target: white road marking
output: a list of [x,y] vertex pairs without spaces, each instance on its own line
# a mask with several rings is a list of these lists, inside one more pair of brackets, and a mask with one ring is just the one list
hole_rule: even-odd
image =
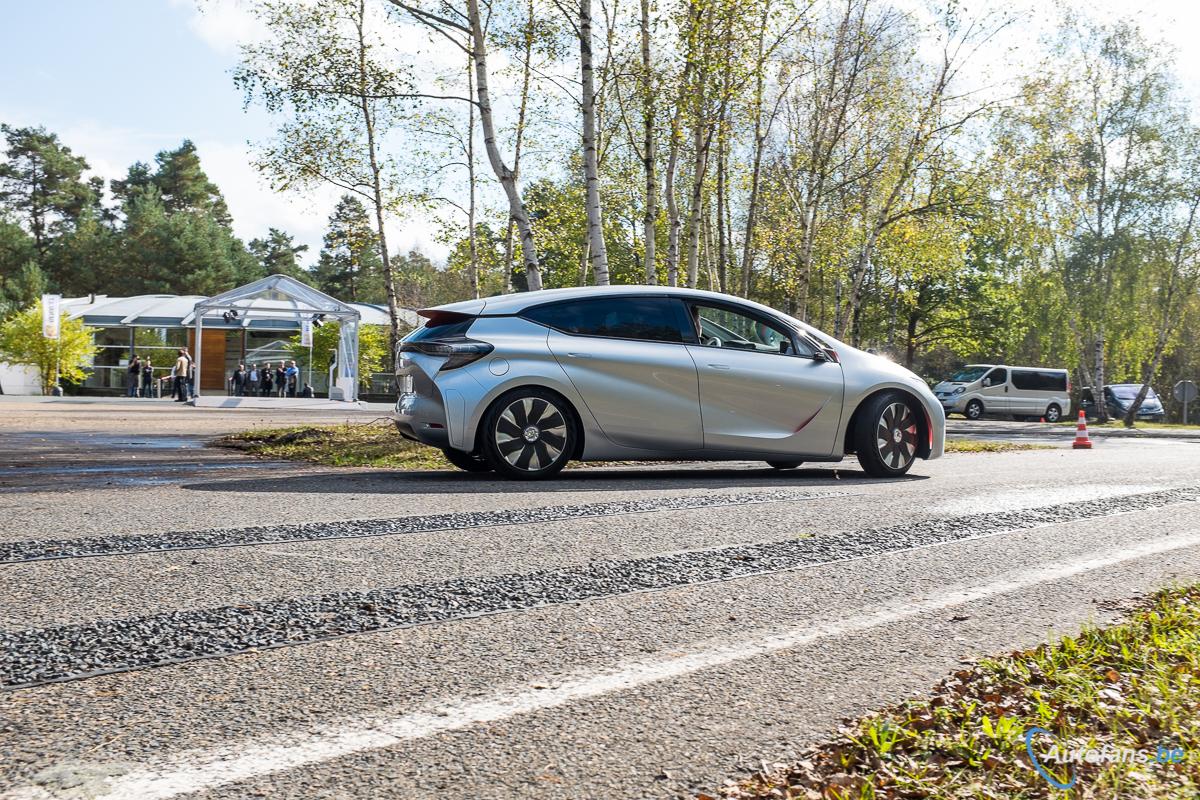
[[1171,487],[1159,484],[1094,484],[1072,486],[1032,487],[977,494],[935,505],[929,510],[934,513],[947,514],[967,514],[1007,512],[1060,504],[1118,497],[1164,490]]
[[[973,588],[960,589],[845,620],[776,632],[683,655],[630,661],[608,670],[547,681],[548,688],[499,692],[486,699],[449,701],[422,711],[346,719],[340,724],[313,731],[266,735],[214,748],[185,751],[155,763],[140,765],[110,778],[113,765],[77,764],[80,776],[96,787],[92,796],[109,800],[155,800],[214,788],[240,781],[492,722],[663,681],[684,677],[704,670],[808,644],[821,639],[856,633],[978,600],[1076,576],[1124,562],[1200,545],[1200,533],[1170,536],[1128,548],[1114,549],[1084,561],[1053,563]],[[8,800],[45,800],[56,796],[42,786],[26,786],[1,795]]]

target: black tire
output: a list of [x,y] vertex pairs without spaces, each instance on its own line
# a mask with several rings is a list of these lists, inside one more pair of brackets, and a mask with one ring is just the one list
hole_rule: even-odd
[[1046,410],[1044,417],[1046,422],[1055,423],[1060,421],[1062,417],[1062,408],[1057,404],[1050,404]]
[[480,449],[487,461],[498,474],[514,479],[531,480],[548,478],[562,470],[574,452],[578,436],[578,425],[575,412],[562,397],[539,387],[526,387],[509,392],[497,399],[484,415],[480,432]]
[[794,469],[802,465],[802,461],[769,460],[765,462],[771,467],[777,470],[787,470]]
[[898,477],[906,474],[916,459],[920,430],[918,412],[900,393],[889,392],[872,397],[859,411],[853,436],[858,461],[868,475],[875,477]]
[[467,472],[478,473],[492,471],[492,466],[484,457],[453,448],[443,448],[442,451],[448,461],[454,466]]
[[964,415],[967,419],[973,420],[977,420],[981,419],[984,413],[984,407],[981,401],[977,399],[973,399],[965,406]]

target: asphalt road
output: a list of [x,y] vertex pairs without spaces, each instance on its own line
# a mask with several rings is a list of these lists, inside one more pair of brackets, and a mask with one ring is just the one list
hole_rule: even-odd
[[[327,469],[261,462],[201,447],[205,436],[252,425],[280,424],[285,414],[246,414],[112,403],[80,407],[9,402],[0,406],[0,792],[2,798],[311,798],[602,798],[694,796],[761,764],[786,758],[850,717],[924,689],[962,662],[1116,618],[1129,599],[1172,582],[1200,579],[1200,443],[1173,439],[1106,437],[1084,452],[1049,434],[1053,449],[1003,454],[963,454],[919,465],[902,481],[867,480],[854,461],[778,473],[756,464],[574,469],[545,484],[502,483],[470,474]],[[1037,436],[1033,430],[980,428],[980,436]]]

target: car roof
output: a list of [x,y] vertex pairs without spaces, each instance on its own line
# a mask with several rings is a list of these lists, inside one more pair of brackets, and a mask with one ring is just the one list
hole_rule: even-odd
[[829,337],[806,324],[771,307],[742,298],[716,292],[688,288],[652,285],[615,285],[611,286],[587,286],[514,293],[458,302],[436,307],[429,311],[445,311],[482,316],[515,315],[529,308],[549,302],[607,297],[659,295],[739,304],[777,317],[781,316],[802,326],[804,330],[828,339]]
[[996,367],[1008,369],[1034,370],[1048,372],[1068,372],[1069,370],[1062,368],[1056,368],[1029,366],[1023,366],[1000,364],[967,364],[962,368],[979,367]]

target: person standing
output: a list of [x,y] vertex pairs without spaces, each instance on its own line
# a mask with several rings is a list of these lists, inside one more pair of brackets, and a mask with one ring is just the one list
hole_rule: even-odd
[[148,358],[143,363],[141,381],[141,398],[150,398],[154,396],[154,378],[152,361]]
[[138,392],[141,373],[141,363],[137,355],[134,354],[128,365],[127,374],[127,397],[134,398],[138,396]]
[[172,370],[173,382],[173,393],[175,402],[187,402],[189,389],[188,377],[190,361],[185,348],[179,348],[178,357]]
[[273,390],[273,374],[270,361],[265,366],[261,373],[261,396],[266,397],[270,397]]
[[189,352],[185,346],[182,350],[183,354],[187,361],[186,378],[186,400],[196,396],[195,389],[196,378],[194,361]]
[[233,395],[239,397],[244,396],[245,391],[246,372],[243,364],[239,363],[232,377]]
[[287,396],[294,399],[297,395],[298,378],[299,371],[294,360],[289,362],[289,364],[286,370],[287,390]]
[[285,363],[281,361],[279,365],[276,369],[274,375],[276,386],[277,396],[281,398],[285,396],[286,390],[286,374]]

